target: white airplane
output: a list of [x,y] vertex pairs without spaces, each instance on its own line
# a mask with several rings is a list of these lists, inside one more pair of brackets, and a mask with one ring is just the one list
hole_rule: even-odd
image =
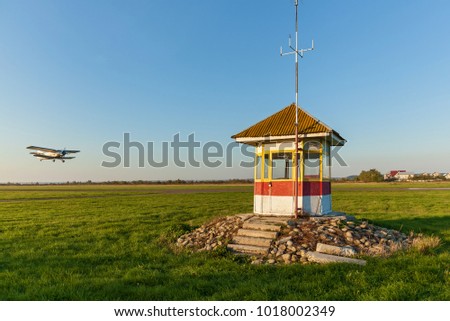
[[80,150],[65,150],[67,149],[59,150],[34,146],[28,146],[27,149],[30,149],[35,151],[29,153],[33,155],[33,156],[39,159],[41,160],[39,161],[46,160],[53,160],[54,163],[57,158],[63,162],[66,160],[76,158],[74,157],[68,157],[65,155],[69,154],[76,153],[80,152]]

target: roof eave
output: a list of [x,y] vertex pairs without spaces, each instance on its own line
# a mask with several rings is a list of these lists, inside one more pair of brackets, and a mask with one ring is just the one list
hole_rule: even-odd
[[[283,141],[292,141],[295,139],[295,135],[285,135],[283,136],[275,136],[253,137],[237,137],[233,136],[231,137],[237,141],[235,142],[251,145],[258,145],[258,143],[265,142],[265,143]],[[340,136],[337,132],[333,131],[329,133],[325,132],[326,133],[320,133],[300,134],[298,137],[301,139],[307,138],[322,137],[326,137],[331,136],[331,146],[343,146],[346,142],[346,140]]]

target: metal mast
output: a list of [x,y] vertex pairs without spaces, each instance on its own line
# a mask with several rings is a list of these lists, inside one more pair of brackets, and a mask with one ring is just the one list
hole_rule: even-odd
[[280,53],[281,56],[295,54],[295,105],[296,109],[295,114],[295,174],[294,197],[294,214],[295,218],[298,218],[298,210],[299,212],[298,201],[299,193],[298,189],[299,177],[300,173],[299,168],[299,148],[298,115],[298,99],[299,95],[298,90],[299,85],[298,82],[298,70],[299,72],[298,63],[298,57],[303,58],[305,52],[314,50],[314,41],[312,41],[312,47],[305,49],[298,49],[298,0],[295,0],[295,23],[296,27],[295,36],[295,49],[291,44],[291,36],[289,36],[289,47],[292,51],[284,53],[281,46]]

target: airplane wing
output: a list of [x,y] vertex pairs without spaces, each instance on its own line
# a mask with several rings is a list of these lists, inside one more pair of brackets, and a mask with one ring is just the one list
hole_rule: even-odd
[[37,150],[45,152],[57,152],[57,150],[49,148],[40,147],[36,146],[28,146],[27,149]]
[[55,159],[55,157],[44,155],[46,154],[33,153],[29,153],[31,154],[35,157],[45,159]]
[[74,159],[76,157],[58,157],[50,156],[43,154],[31,152],[30,154],[31,154],[35,157],[40,159],[55,160],[55,159],[64,160]]
[[66,154],[76,153],[80,152],[80,150],[64,150]]

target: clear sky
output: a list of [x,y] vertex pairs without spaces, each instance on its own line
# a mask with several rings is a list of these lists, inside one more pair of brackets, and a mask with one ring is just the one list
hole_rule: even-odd
[[[288,34],[294,34],[294,0],[142,0],[118,1],[110,0],[48,1],[0,0],[0,182],[115,180],[196,179],[251,178],[251,169],[239,168],[240,152],[234,150],[234,167],[200,168],[168,166],[164,168],[138,167],[137,148],[131,150],[130,167],[104,168],[101,163],[113,160],[101,153],[105,142],[116,141],[123,145],[124,133],[130,133],[130,139],[141,143],[154,142],[156,159],[160,156],[163,141],[171,142],[176,134],[185,142],[191,133],[203,145],[214,140],[225,146],[231,142],[230,136],[285,107],[294,101],[294,58],[278,56],[280,44],[287,48]],[[431,171],[450,172],[450,2],[446,0],[386,0],[372,1],[350,0],[301,0],[300,5],[300,44],[307,48],[314,37],[316,50],[300,61],[300,106],[340,133],[349,142],[338,152],[348,166],[334,166],[333,176],[357,175],[362,169],[376,168],[383,172],[393,169],[404,169],[416,172]],[[27,145],[81,150],[76,159],[64,163],[40,162],[28,154]],[[195,153],[201,159],[201,150]]]

